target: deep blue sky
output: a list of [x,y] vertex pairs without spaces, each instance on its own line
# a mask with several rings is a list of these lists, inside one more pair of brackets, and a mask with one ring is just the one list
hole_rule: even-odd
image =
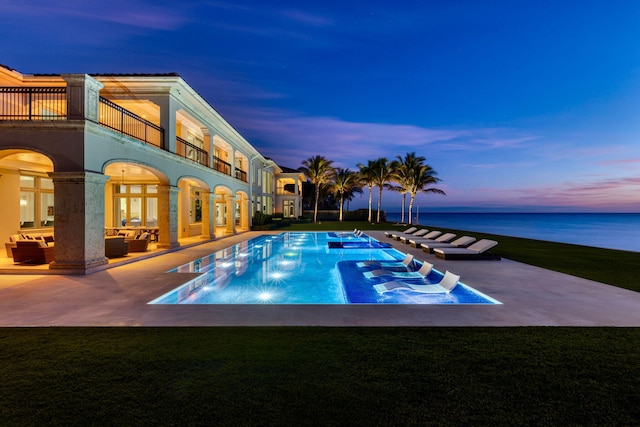
[[[187,1],[117,0],[111,2],[72,0],[58,2],[0,0],[0,62],[23,73],[148,73],[177,72],[264,154],[286,167],[298,168],[304,159],[320,154],[334,161],[334,165],[356,169],[356,163],[413,152],[426,157],[443,181],[438,185],[448,196],[419,194],[417,202],[422,208],[459,209],[606,211],[640,212],[640,1],[371,1]],[[399,197],[385,192],[382,204],[389,209],[399,208]],[[350,206],[366,206],[366,194]]]

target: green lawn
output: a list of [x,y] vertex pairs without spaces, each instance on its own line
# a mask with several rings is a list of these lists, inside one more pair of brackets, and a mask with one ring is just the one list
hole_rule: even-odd
[[640,330],[633,328],[39,328],[31,329],[0,329],[0,378],[0,425],[295,425],[637,425],[640,415],[638,402],[640,378]]
[[[333,328],[0,328],[0,425],[127,425],[400,425],[637,425],[640,419],[640,328]],[[474,233],[476,237],[496,238],[500,243],[496,252],[505,257],[637,290],[639,254]],[[302,229],[389,229],[389,224],[327,223],[318,225],[305,225]]]

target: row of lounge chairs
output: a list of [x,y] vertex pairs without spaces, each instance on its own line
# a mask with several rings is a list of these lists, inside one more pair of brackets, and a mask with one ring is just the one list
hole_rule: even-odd
[[412,227],[402,232],[385,232],[386,236],[393,239],[410,245],[417,248],[421,247],[424,252],[435,254],[438,258],[449,260],[462,260],[485,259],[499,260],[501,258],[488,250],[498,245],[497,241],[486,239],[477,240],[476,238],[469,236],[463,236],[456,239],[456,234],[452,233],[447,233],[443,234],[439,231],[430,231],[426,229],[419,229],[416,227]]
[[[412,283],[405,280],[408,279],[426,279],[428,275],[432,272],[434,265],[426,261],[422,261],[419,268],[415,271],[414,267],[417,262],[411,254],[407,254],[404,260],[400,262],[374,261],[367,261],[356,264],[359,267],[380,267],[373,270],[364,272],[364,277],[371,279],[377,277],[388,277],[392,280],[373,285],[373,288],[379,293],[384,293],[399,290],[408,290],[414,292],[432,294],[443,294],[450,293],[458,284],[460,279],[459,275],[454,274],[447,270],[442,278],[438,283],[420,284]],[[401,271],[391,270],[389,268],[402,269]]]

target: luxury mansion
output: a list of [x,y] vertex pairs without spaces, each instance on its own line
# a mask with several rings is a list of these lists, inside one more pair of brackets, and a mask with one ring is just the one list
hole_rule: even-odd
[[12,257],[18,240],[30,240],[37,236],[49,236],[41,246],[55,246],[46,260],[50,270],[80,274],[91,272],[108,263],[109,238],[129,233],[137,239],[142,233],[160,249],[179,248],[183,240],[199,238],[204,241],[249,230],[255,213],[282,213],[284,217],[299,217],[302,213],[301,197],[303,176],[295,170],[280,167],[254,147],[204,99],[177,74],[74,74],[28,75],[0,65],[0,194],[3,204],[0,214],[0,234],[7,248],[2,257]]

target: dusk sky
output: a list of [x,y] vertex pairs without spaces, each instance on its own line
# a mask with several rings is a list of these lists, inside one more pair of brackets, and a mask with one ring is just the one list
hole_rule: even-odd
[[[66,1],[0,0],[0,63],[24,73],[178,73],[264,155],[273,158],[279,165],[298,169],[304,159],[320,154],[334,161],[335,166],[357,169],[356,165],[382,156],[391,160],[410,151],[425,157],[443,181],[437,186],[448,195],[422,194],[416,199],[421,210],[588,211],[640,212],[640,1],[372,1],[154,1],[150,0]],[[385,192],[382,207],[399,211],[399,195]],[[367,192],[351,204],[351,208],[366,206]]]

